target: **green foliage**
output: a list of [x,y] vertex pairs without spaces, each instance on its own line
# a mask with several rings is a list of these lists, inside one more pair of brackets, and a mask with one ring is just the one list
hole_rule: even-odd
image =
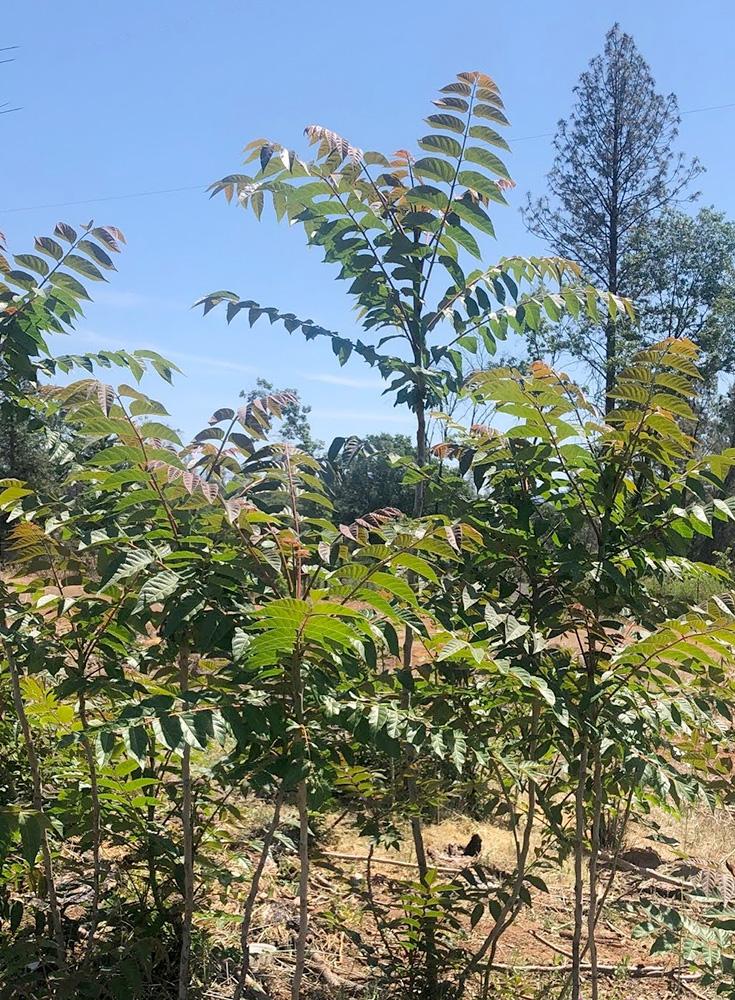
[[52,457],[42,423],[29,412],[20,410],[14,402],[6,401],[0,404],[0,475],[4,478],[20,479],[29,483],[35,488],[47,488],[59,478],[59,470]]
[[[690,422],[698,375],[692,342],[671,339],[640,352],[621,373],[613,394],[618,404],[606,423],[568,378],[537,362],[526,377],[517,371],[499,369],[471,376],[471,391],[515,420],[506,434],[481,427],[441,447],[441,453],[456,458],[474,479],[478,497],[470,502],[464,517],[483,534],[482,556],[462,603],[476,636],[490,643],[497,661],[506,659],[540,686],[534,718],[517,721],[524,739],[510,775],[548,759],[565,761],[565,775],[543,768],[532,780],[533,800],[555,832],[546,849],[575,855],[574,990],[579,984],[585,893],[596,910],[597,860],[602,849],[603,818],[647,811],[653,801],[669,808],[711,796],[729,769],[714,751],[730,721],[731,682],[723,668],[735,650],[735,621],[730,600],[717,599],[674,620],[650,583],[703,572],[686,560],[687,545],[695,534],[710,531],[712,518],[726,515],[707,500],[711,485],[725,481],[735,453],[693,458],[693,440],[682,428]],[[587,887],[582,856],[585,849],[590,855]]]
[[707,604],[711,598],[722,595],[730,589],[731,583],[729,574],[723,569],[704,563],[697,564],[687,561],[681,572],[677,572],[676,563],[672,559],[669,572],[658,578],[653,578],[646,584],[647,592],[673,615],[682,613],[694,605]]
[[[84,836],[84,816],[96,816],[92,841],[125,847],[125,865],[147,868],[158,917],[176,931],[173,897],[187,890],[160,799],[172,757],[185,760],[187,752],[217,754],[217,764],[199,790],[197,827],[233,780],[258,790],[281,786],[287,794],[307,782],[310,802],[329,803],[340,771],[366,740],[397,759],[403,741],[442,755],[458,741],[447,724],[433,730],[401,705],[401,686],[396,675],[375,674],[380,660],[397,644],[396,630],[409,620],[418,635],[429,635],[405,575],[417,566],[430,580],[439,581],[426,559],[457,560],[473,539],[443,519],[416,526],[401,522],[399,512],[378,512],[341,530],[307,511],[332,508],[314,459],[288,445],[263,445],[270,414],[280,415],[283,398],[258,398],[241,411],[218,410],[211,426],[228,425],[214,445],[204,433],[185,447],[161,439],[147,417],[162,408],[135,388],[82,381],[51,392],[82,439],[93,441],[103,434],[107,445],[69,473],[74,491],[59,502],[43,501],[9,482],[0,500],[13,523],[9,544],[19,576],[15,601],[8,593],[6,645],[30,674],[23,690],[31,723],[51,727],[76,766],[67,766],[70,776],[94,767],[87,791],[77,778],[63,792],[49,832],[52,853],[65,837]],[[182,687],[181,649],[198,667]],[[171,788],[166,793],[176,811],[183,807]],[[107,905],[96,899],[97,918],[102,920]],[[62,596],[81,585],[74,597]]]
[[[418,415],[417,462],[422,467],[426,460],[425,413],[463,383],[463,351],[473,341],[494,354],[497,341],[538,326],[544,316],[555,322],[562,313],[613,316],[630,308],[624,301],[584,285],[575,263],[564,259],[506,258],[494,267],[465,270],[467,258],[482,258],[478,237],[493,235],[489,204],[505,202],[503,191],[512,185],[507,170],[493,150],[508,148],[497,129],[507,124],[499,91],[493,80],[482,73],[460,73],[433,102],[440,109],[425,120],[432,130],[417,143],[427,157],[401,150],[391,158],[377,152],[363,152],[342,137],[319,125],[304,130],[317,154],[305,160],[286,147],[261,138],[247,145],[247,162],[256,166],[253,175],[231,174],[212,185],[212,194],[223,193],[260,217],[267,200],[272,203],[276,217],[302,226],[310,244],[322,249],[325,262],[338,266],[338,277],[346,282],[367,340],[353,340],[277,308],[265,307],[227,291],[218,291],[201,300],[205,312],[224,304],[228,323],[244,311],[251,326],[263,316],[309,338],[327,338],[341,366],[354,354],[381,371],[397,404],[406,404]],[[386,354],[382,349],[390,341],[402,347],[402,353]]]
[[412,459],[415,454],[415,449],[408,435],[383,433],[367,435],[365,439],[351,438],[337,438],[330,447],[327,457],[331,496],[335,505],[334,516],[338,523],[350,524],[365,513],[387,507],[395,508],[407,515],[413,510],[414,490],[410,485],[404,483],[406,468],[394,460],[400,457]]
[[[705,573],[688,558],[692,541],[735,515],[724,490],[735,454],[698,455],[690,434],[700,377],[694,343],[673,337],[639,351],[609,388],[616,405],[606,418],[569,379],[544,365],[464,371],[468,353],[567,314],[602,322],[631,311],[629,303],[580,283],[578,268],[564,260],[518,260],[464,274],[463,262],[491,232],[489,201],[501,201],[508,174],[496,154],[505,120],[496,86],[483,74],[462,74],[442,92],[419,158],[363,153],[324,128],[307,129],[317,153],[311,162],[262,139],[251,147],[255,176],[227,178],[214,186],[261,213],[267,195],[278,216],[300,224],[349,283],[366,337],[387,327],[383,341],[354,341],[224,292],[206,298],[205,310],[226,301],[229,320],[242,311],[331,341],[341,363],[354,351],[393,380],[389,389],[417,415],[417,441],[337,439],[322,460],[271,432],[275,420],[306,444],[303,408],[293,392],[260,385],[239,408],[222,406],[188,444],[166,424],[166,408],[138,388],[147,367],[170,381],[175,367],[149,350],[42,361],[44,333],[73,318],[83,297],[71,275],[51,281],[53,265],[22,258],[41,280],[9,299],[1,321],[7,337],[34,331],[9,352],[4,390],[12,402],[35,377],[82,366],[90,376],[47,389],[31,403],[45,421],[60,417],[73,441],[58,490],[35,490],[13,478],[0,484],[13,569],[2,578],[0,683],[14,705],[0,757],[0,975],[11,990],[35,997],[141,997],[174,988],[182,1000],[208,976],[206,918],[240,919],[239,997],[249,985],[253,912],[272,845],[290,850],[289,873],[298,877],[292,994],[301,997],[311,921],[327,923],[310,899],[310,874],[326,812],[349,810],[370,846],[394,847],[410,828],[419,865],[387,903],[376,898],[370,868],[363,900],[382,944],[357,936],[382,996],[458,1000],[492,971],[499,942],[534,894],[547,891],[543,873],[571,854],[575,871],[572,991],[579,996],[585,921],[592,936],[601,907],[597,875],[607,819],[620,829],[656,804],[671,810],[729,794],[730,771],[725,754],[735,651],[735,611],[725,593],[678,616],[659,595],[664,582]],[[467,788],[479,789],[485,818],[510,827],[516,855],[507,872],[472,863],[446,879],[425,855],[420,823]],[[38,250],[84,277],[96,279],[114,231],[57,229],[74,249],[40,239]],[[439,415],[447,437],[428,455],[427,414],[453,392],[472,412],[501,417],[504,431]],[[273,804],[254,863],[242,869],[243,800],[249,795]],[[101,382],[97,366],[127,368],[132,385]],[[282,806],[297,812],[297,845],[285,836]],[[403,341],[396,356],[379,353],[391,336]],[[389,447],[403,453],[395,466],[384,459]],[[404,486],[415,488],[411,518]]]
[[[67,371],[77,363],[89,368],[90,362],[77,357],[49,359],[46,334],[65,332],[82,314],[82,304],[90,298],[83,282],[75,274],[92,281],[106,281],[103,271],[115,270],[111,253],[117,253],[125,239],[119,230],[112,226],[95,227],[92,222],[80,228],[79,233],[66,223],[58,223],[53,237],[43,236],[36,239],[33,253],[13,255],[11,259],[4,255],[5,247],[0,243],[0,341],[3,370],[0,393],[13,396],[22,391],[23,381],[35,382],[39,374],[53,374],[56,370]],[[97,362],[101,364],[127,364],[134,373],[138,367],[134,361],[129,364],[127,352],[104,353]]]
[[634,930],[634,936],[640,938],[653,937],[651,952],[655,954],[677,952],[685,966],[700,971],[702,986],[715,988],[716,996],[735,997],[735,958],[732,933],[735,928],[735,914],[724,905],[703,909],[704,900],[698,900],[696,894],[687,893],[686,907],[643,904],[635,909],[642,918]]
[[735,360],[735,349],[731,335],[733,302],[735,295],[735,224],[727,221],[723,214],[710,209],[702,209],[695,217],[671,209],[656,220],[637,229],[631,253],[630,282],[641,316],[641,335],[651,342],[664,336],[687,337],[699,345],[702,374],[711,382],[719,373],[732,371]]

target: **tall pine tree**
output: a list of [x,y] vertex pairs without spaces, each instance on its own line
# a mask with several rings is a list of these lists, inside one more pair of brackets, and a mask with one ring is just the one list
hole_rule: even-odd
[[[554,253],[579,261],[589,277],[617,294],[630,294],[630,263],[636,230],[685,195],[701,168],[698,162],[673,152],[680,122],[676,95],[659,95],[650,69],[631,37],[616,24],[607,32],[603,53],[594,57],[573,91],[577,100],[569,118],[559,121],[554,141],[555,159],[548,177],[548,195],[535,199],[529,196],[524,216],[528,229],[547,243]],[[615,382],[616,362],[620,352],[619,325],[610,318],[602,329],[577,330],[568,343],[569,350],[586,362],[607,393]]]

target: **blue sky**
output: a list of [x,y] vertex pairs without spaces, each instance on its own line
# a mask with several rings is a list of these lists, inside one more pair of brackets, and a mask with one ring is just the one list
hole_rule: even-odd
[[[93,287],[95,297],[76,333],[59,350],[150,346],[173,358],[187,373],[172,390],[148,386],[169,407],[175,424],[188,434],[202,427],[215,407],[235,403],[238,391],[262,375],[279,386],[295,386],[312,406],[314,433],[327,441],[337,434],[411,430],[411,417],[381,397],[379,378],[356,358],[340,370],[327,345],[305,342],[262,319],[251,331],[244,320],[230,327],[215,313],[205,319],[189,305],[202,294],[223,287],[354,336],[355,322],[344,289],[314,251],[306,251],[301,230],[277,225],[270,215],[262,222],[203,193],[207,183],[240,167],[242,146],[263,135],[303,149],[302,129],[312,121],[332,127],[360,147],[388,151],[408,147],[422,134],[435,92],[459,71],[479,69],[492,75],[501,87],[512,124],[508,165],[518,185],[508,208],[495,211],[497,241],[487,246],[487,263],[504,254],[540,252],[543,248],[525,232],[518,210],[528,190],[540,193],[551,158],[549,130],[570,109],[572,87],[615,19],[634,36],[663,91],[676,91],[682,111],[735,103],[735,72],[732,58],[735,12],[733,0],[701,0],[695,5],[661,0],[510,3],[373,0],[369,3],[230,0],[100,3],[69,1],[5,5],[0,45],[19,45],[10,64],[0,66],[0,99],[22,109],[0,117],[0,227],[17,253],[29,249],[34,235],[50,231],[57,220],[118,225],[129,242],[109,285]],[[699,183],[702,201],[735,215],[732,177],[735,107],[683,115],[679,147],[700,157],[708,170]],[[181,189],[171,193],[135,196],[142,192]]]

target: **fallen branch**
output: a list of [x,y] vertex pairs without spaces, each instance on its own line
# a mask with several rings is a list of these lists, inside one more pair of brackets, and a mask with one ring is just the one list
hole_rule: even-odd
[[699,1000],[710,1000],[704,994],[695,989],[690,985],[686,982],[679,979],[678,981],[684,991],[693,996]]
[[[597,965],[597,971],[599,975],[611,976],[624,974],[632,978],[671,978],[683,983],[699,981],[702,977],[700,973],[683,974],[677,969],[667,969],[661,966],[645,966],[641,965],[628,967],[622,964],[616,965]],[[572,964],[554,964],[550,965],[536,964],[516,965],[518,964],[494,962],[492,968],[496,971],[505,971],[513,973],[568,973],[572,971]],[[590,963],[583,963],[580,967],[581,971],[586,972],[593,971]]]
[[[336,851],[320,851],[319,855],[314,858],[314,862],[318,863],[321,858],[333,858],[338,861],[359,861],[367,866],[368,858],[366,854],[341,854]],[[410,868],[414,871],[419,871],[419,866],[413,861],[400,861],[396,858],[371,858],[373,865],[392,865],[396,868]],[[469,866],[465,865],[456,869],[451,865],[439,865],[431,863],[428,867],[447,875],[460,875]]]
[[[362,863],[367,864],[368,860],[368,856],[344,854],[336,852],[326,851],[321,851],[319,855],[314,858],[315,864],[322,858],[328,858],[337,860]],[[373,865],[380,864],[414,870],[418,871],[418,865],[413,862],[403,861],[396,859],[377,857],[373,857],[371,861]],[[460,874],[463,869],[459,867],[445,866],[433,864],[429,866],[439,872],[453,874],[455,875]]]
[[[328,987],[332,988],[353,990],[363,988],[365,984],[364,981],[358,982],[348,979],[329,967],[326,961],[318,957],[311,951],[306,956],[305,970],[321,978]],[[297,960],[295,948],[275,948],[269,952],[270,957],[276,959],[285,966],[292,967],[296,965]]]
[[536,931],[531,929],[532,936],[551,950],[560,955],[568,960],[572,958],[571,954],[560,947],[549,941]]
[[325,962],[309,957],[308,966],[322,978],[327,986],[334,989],[347,989],[354,990],[359,989],[364,986],[364,983],[358,983],[345,978],[331,970]]
[[[704,900],[702,890],[694,884],[661,873],[654,869],[645,868],[619,858],[617,860],[617,866],[621,871],[625,871],[636,874],[649,879],[654,880],[692,894]],[[612,863],[611,859],[606,859],[606,863]],[[709,896],[705,898],[709,902]]]

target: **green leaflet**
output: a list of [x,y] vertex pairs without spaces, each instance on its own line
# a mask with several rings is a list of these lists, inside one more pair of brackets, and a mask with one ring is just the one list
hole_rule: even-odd
[[433,567],[424,559],[416,555],[409,553],[403,553],[392,560],[393,567],[404,567],[414,572],[432,582],[438,584],[439,579]]
[[41,847],[43,832],[47,824],[46,818],[40,812],[28,810],[20,810],[17,816],[18,829],[20,834],[22,855],[27,864],[31,867],[35,865],[37,857]]
[[481,147],[470,146],[465,149],[464,155],[464,159],[481,165],[495,174],[506,179],[511,179],[506,167],[496,155]]
[[107,572],[100,582],[99,589],[102,592],[141,571],[153,561],[155,557],[151,552],[144,550],[130,550],[119,555],[108,568]]
[[152,727],[156,740],[162,745],[168,749],[177,752],[182,749],[184,741],[184,736],[181,719],[175,715],[163,715],[152,717]]
[[137,725],[123,731],[123,738],[127,749],[131,756],[137,761],[141,763],[145,762],[149,747],[149,741],[147,732],[145,726]]
[[459,158],[461,151],[461,145],[459,141],[445,135],[436,134],[426,136],[417,142],[421,148],[430,152],[439,152],[452,157]]
[[505,200],[496,182],[477,171],[469,170],[461,170],[458,176],[458,182],[469,189],[487,197],[492,200],[503,203]]
[[139,431],[142,437],[160,439],[171,442],[177,445],[181,445],[181,441],[178,434],[173,429],[166,425],[159,422],[148,421],[140,426]]
[[446,182],[450,184],[455,175],[455,167],[445,160],[435,157],[425,157],[416,161],[414,165],[414,172],[419,176],[426,176]]
[[475,227],[484,233],[493,237],[495,236],[495,232],[493,224],[490,218],[482,207],[469,199],[462,198],[456,199],[452,202],[452,211],[456,213],[463,221]]
[[181,576],[172,570],[164,570],[144,582],[138,593],[137,610],[154,603],[162,603],[168,598],[175,593],[181,583]]
[[416,605],[418,601],[413,590],[405,580],[385,572],[372,573],[369,583],[385,590],[409,604]]
[[426,122],[434,127],[451,131],[461,134],[464,133],[465,125],[461,119],[453,115],[442,113],[440,114],[433,114],[427,117]]

